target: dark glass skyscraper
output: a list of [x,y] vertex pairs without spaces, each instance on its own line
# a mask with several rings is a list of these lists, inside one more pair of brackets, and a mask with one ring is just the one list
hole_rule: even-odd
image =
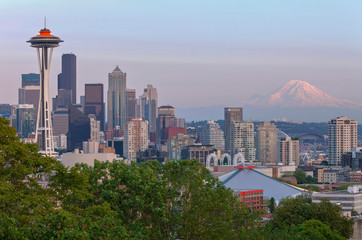
[[71,151],[72,151],[76,148],[81,149],[82,147],[82,143],[83,141],[87,141],[90,137],[90,119],[83,113],[77,108],[74,105],[70,104],[69,107],[68,111],[69,123],[69,129],[67,135],[67,149]]
[[101,131],[104,131],[105,111],[105,107],[103,95],[103,84],[85,84],[85,104],[84,109],[85,115],[93,114],[95,115],[97,120],[100,121],[100,125]]
[[40,74],[30,73],[28,74],[22,74],[22,88],[24,88],[26,86],[40,86]]
[[58,75],[58,90],[61,89],[71,90],[72,92],[72,104],[76,104],[76,55],[71,53],[72,54],[63,54],[62,57],[62,73]]

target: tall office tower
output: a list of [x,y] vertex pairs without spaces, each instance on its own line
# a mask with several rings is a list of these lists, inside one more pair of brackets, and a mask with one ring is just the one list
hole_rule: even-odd
[[85,102],[84,111],[86,115],[93,114],[95,115],[97,120],[100,121],[100,125],[101,131],[104,131],[105,113],[105,107],[103,95],[103,84],[85,84]]
[[3,117],[9,120],[11,119],[12,113],[12,108],[10,104],[0,104],[0,117]]
[[76,148],[81,149],[83,141],[87,141],[90,137],[90,119],[82,112],[76,107],[75,106],[71,104],[68,109],[69,123],[69,129],[67,135],[67,150],[72,151]]
[[202,133],[202,144],[205,145],[212,145],[218,150],[224,151],[225,142],[224,137],[224,133],[221,129],[218,123],[217,123],[213,121],[208,121],[207,124],[204,125]]
[[77,97],[76,90],[76,55],[72,53],[68,54],[63,54],[62,57],[62,73],[58,75],[58,90],[60,89],[71,90],[71,102],[72,104],[76,104]]
[[188,146],[193,145],[194,145],[195,141],[195,140],[190,137],[191,136],[185,135],[180,133],[175,136],[171,137],[167,142],[167,149],[169,160],[173,161],[182,159],[181,157],[181,153],[182,149]]
[[127,103],[126,105],[127,97],[126,92],[127,88],[126,81],[126,74],[121,71],[117,65],[112,73],[108,73],[108,78],[107,107],[108,125],[106,126],[110,129],[115,129],[118,125],[122,131],[125,129],[125,125],[127,121]]
[[125,138],[124,145],[124,155],[126,159],[133,161],[135,161],[137,156],[137,152],[140,151],[145,151],[148,147],[148,122],[144,120],[140,119],[133,119],[126,124]]
[[329,163],[332,165],[342,166],[342,160],[341,155],[345,152],[351,151],[353,148],[357,147],[357,130],[358,122],[355,120],[347,118],[342,116],[343,117],[338,117],[329,121],[328,126],[328,145]]
[[19,104],[18,108],[17,109],[17,115],[16,120],[17,118],[17,124],[16,129],[19,137],[22,138],[28,138],[29,134],[35,132],[35,122],[33,116],[33,112],[34,110],[33,105],[29,104]]
[[231,126],[232,122],[239,122],[243,121],[243,119],[242,108],[228,107],[226,108],[224,108],[224,122],[225,130],[224,128],[225,146],[225,152],[230,153],[231,153],[231,144],[229,140],[230,138]]
[[68,133],[69,127],[68,110],[68,106],[67,108],[57,108],[53,113],[53,135],[57,137],[62,134],[64,135]]
[[24,88],[26,86],[40,86],[40,74],[32,73],[28,73],[30,74],[22,74],[22,88]]
[[26,85],[23,87],[18,89],[18,104],[30,104],[34,106],[33,113],[33,118],[36,122],[38,111],[39,100],[40,94],[40,86],[32,85]]
[[[55,36],[51,35],[51,31],[45,27],[41,29],[39,35],[33,37],[27,42],[31,43],[31,47],[37,48],[38,63],[40,72],[40,97],[37,118],[35,141],[39,143],[40,147],[40,153],[50,156],[54,154],[54,149],[52,127],[50,106],[49,95],[49,76],[51,60],[53,52],[53,48],[58,47],[60,42],[64,42],[61,39]],[[38,142],[38,135],[40,138]]]
[[164,145],[167,143],[168,137],[168,128],[181,127],[177,125],[178,122],[175,116],[175,108],[171,106],[160,106],[158,109],[158,117],[156,123],[156,143],[159,145]]
[[59,108],[68,108],[69,104],[72,104],[72,90],[60,89],[58,89],[58,95],[54,98],[53,99],[53,111],[54,111]]
[[297,139],[293,139],[290,137],[286,137],[286,139],[282,139],[279,143],[279,162],[284,164],[285,165],[294,165],[298,166],[299,164],[299,140]]
[[244,155],[246,161],[255,161],[255,152],[256,154],[254,143],[254,124],[251,122],[243,122],[233,121],[231,122],[230,131],[230,138],[229,140],[231,148],[231,155],[232,157],[236,154],[240,152]]
[[270,123],[271,122],[263,122],[258,126],[257,133],[257,159],[264,165],[269,164],[276,165],[277,163],[277,149],[278,135],[278,131],[275,125]]
[[155,132],[156,130],[156,121],[158,114],[158,95],[157,88],[155,88],[151,85],[149,84],[144,90],[143,94],[140,98],[141,105],[144,107],[140,108],[143,110],[142,115],[143,118],[149,122],[149,132]]
[[90,120],[90,139],[94,141],[100,142],[101,138],[101,136],[100,131],[101,133],[100,125],[100,121],[95,118],[97,117],[93,114],[89,114],[88,117]]
[[136,89],[127,89],[126,96],[127,94],[127,117],[128,121],[132,120],[132,119],[136,118],[136,102],[137,104],[136,95]]

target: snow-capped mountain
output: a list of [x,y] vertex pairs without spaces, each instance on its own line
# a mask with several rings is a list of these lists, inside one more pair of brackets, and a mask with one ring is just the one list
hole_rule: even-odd
[[345,108],[354,109],[362,107],[362,104],[358,103],[348,100],[343,100],[335,98],[329,95],[318,88],[305,81],[297,80],[292,80],[283,86],[280,90],[273,94],[269,97],[260,97],[260,96],[253,98],[249,101],[246,102],[246,105],[256,106],[271,107],[318,107],[341,108]]

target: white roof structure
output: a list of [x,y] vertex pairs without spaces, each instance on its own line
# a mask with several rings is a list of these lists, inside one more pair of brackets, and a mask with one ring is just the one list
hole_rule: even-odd
[[247,189],[252,190],[263,189],[264,197],[269,198],[273,197],[278,203],[280,199],[288,197],[294,197],[298,195],[302,194],[303,191],[297,188],[290,185],[277,180],[257,171],[253,169],[237,169],[221,176],[219,178],[223,185],[235,191],[242,189]]

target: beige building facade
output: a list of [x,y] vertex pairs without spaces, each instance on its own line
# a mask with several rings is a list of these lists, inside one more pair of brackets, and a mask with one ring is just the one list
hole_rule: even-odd
[[278,131],[275,125],[270,123],[271,122],[263,122],[258,126],[257,135],[257,159],[264,165],[276,165],[277,163],[277,147],[278,135]]

